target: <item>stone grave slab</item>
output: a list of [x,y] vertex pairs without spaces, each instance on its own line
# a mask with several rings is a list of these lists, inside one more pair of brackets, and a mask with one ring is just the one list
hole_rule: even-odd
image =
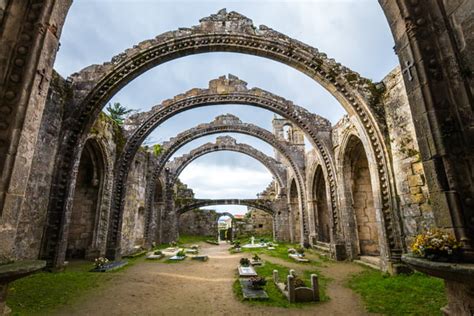
[[207,255],[195,255],[197,256],[192,256],[191,258],[192,260],[203,261],[203,262],[208,260],[209,259]]
[[171,257],[170,256],[169,260],[176,261],[181,261],[185,259],[187,257],[183,256],[179,256],[175,255]]
[[248,277],[257,276],[257,274],[254,269],[254,268],[250,266],[248,267],[239,266],[238,269],[240,278],[241,277]]
[[240,284],[241,286],[244,299],[249,300],[266,300],[269,298],[268,295],[265,290],[261,289],[253,289],[251,286],[251,281],[247,279],[239,279]]
[[309,260],[303,257],[296,254],[289,254],[289,257],[293,259],[298,262],[302,262],[306,263],[310,261]]
[[115,262],[110,262],[106,264],[105,264],[101,267],[95,268],[89,271],[92,272],[105,272],[115,270],[120,268],[128,264],[128,262],[126,261],[113,261]]
[[196,254],[198,253],[198,249],[194,249],[189,248],[185,249],[185,252],[191,254]]
[[166,256],[174,256],[182,249],[178,248],[170,247],[171,248],[167,248],[163,250],[162,249],[162,253]]
[[146,259],[153,260],[158,260],[164,257],[164,255],[162,254],[155,254],[152,252],[151,252],[147,254]]

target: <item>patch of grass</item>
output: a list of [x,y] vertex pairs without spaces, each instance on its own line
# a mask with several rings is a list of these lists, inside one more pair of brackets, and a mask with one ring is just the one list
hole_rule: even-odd
[[[273,270],[278,270],[281,279],[286,278],[289,272],[287,267],[266,261],[264,265],[256,268],[255,269],[259,276],[265,277],[267,280],[267,285],[265,286],[265,290],[269,296],[269,300],[261,301],[254,300],[250,301],[244,301],[241,287],[238,278],[233,284],[233,291],[238,299],[252,305],[259,305],[280,307],[287,308],[292,308],[296,307],[299,308],[313,304],[317,304],[315,302],[305,303],[289,303],[288,299],[282,294],[273,281]],[[318,274],[319,278],[321,302],[329,300],[329,298],[326,294],[326,290],[328,279],[323,276],[317,271],[305,271],[305,273],[299,277],[305,281],[306,285],[310,285],[310,275],[314,273]]]
[[447,304],[443,280],[427,276],[420,273],[415,273],[411,275],[404,275],[390,276],[375,270],[368,269],[363,272],[352,277],[348,283],[349,287],[361,295],[366,306],[367,312],[379,313],[387,315],[441,315],[440,308]]
[[144,258],[134,258],[132,259],[127,259],[128,265],[112,271],[103,273],[97,272],[89,272],[93,267],[92,262],[78,261],[73,261],[66,267],[65,271],[56,273],[46,272],[40,272],[24,278],[16,280],[10,284],[7,300],[7,304],[12,310],[12,315],[44,315],[49,314],[60,306],[70,304],[90,290],[103,285],[107,282],[112,279],[114,274],[124,270],[136,263]]
[[[313,258],[307,258],[311,261],[306,263],[304,262],[298,262],[294,260],[288,256],[288,248],[296,248],[300,245],[295,244],[291,244],[279,243],[278,245],[274,245],[275,249],[273,250],[269,250],[266,248],[241,248],[242,253],[249,253],[258,254],[258,255],[262,254],[277,258],[284,260],[288,262],[300,264],[305,265],[321,266],[323,262],[331,260],[325,256],[320,255],[316,252],[307,248],[306,253],[311,254]],[[232,253],[232,249],[228,250]],[[317,259],[314,258],[317,257]]]
[[201,242],[205,242],[208,238],[209,240],[209,236],[205,236],[189,235],[180,235],[178,242],[179,245],[188,245],[195,244]]

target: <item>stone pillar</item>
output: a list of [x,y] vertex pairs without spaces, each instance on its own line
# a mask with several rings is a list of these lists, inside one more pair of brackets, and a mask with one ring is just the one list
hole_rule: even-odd
[[[472,170],[474,169],[474,127],[472,80],[466,75],[465,62],[461,58],[463,50],[468,58],[472,59],[472,47],[461,44],[467,40],[472,44],[474,37],[471,30],[473,15],[465,12],[472,12],[472,1],[442,1],[431,0],[421,1],[405,0],[399,1],[379,0],[390,25],[396,44],[395,48],[399,57],[410,106],[414,121],[415,129],[427,182],[436,225],[454,231],[458,240],[464,241],[467,256],[474,260],[473,244],[474,234],[474,182]],[[459,28],[456,33],[453,28],[457,23]]]
[[0,229],[0,253],[12,257],[11,253],[15,239],[17,224],[22,212],[28,181],[32,173],[31,166],[35,150],[37,137],[48,90],[54,62],[59,43],[59,38],[66,15],[71,4],[72,0],[60,1],[47,0],[43,1],[28,1],[10,1],[2,15],[0,39],[0,168],[0,208],[1,212]]

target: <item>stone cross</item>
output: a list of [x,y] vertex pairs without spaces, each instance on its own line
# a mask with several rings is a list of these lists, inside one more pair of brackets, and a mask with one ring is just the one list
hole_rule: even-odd
[[46,70],[43,68],[42,70],[38,70],[37,72],[40,77],[40,80],[38,86],[39,91],[42,91],[43,86],[44,82],[44,81],[48,81],[47,77],[46,76]]
[[414,64],[413,61],[405,61],[405,67],[402,71],[403,74],[407,74],[408,80],[411,81],[413,80],[413,77],[411,73],[411,68],[412,68]]

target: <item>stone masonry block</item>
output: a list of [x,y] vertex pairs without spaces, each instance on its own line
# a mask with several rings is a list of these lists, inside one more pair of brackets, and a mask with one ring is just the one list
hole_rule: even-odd
[[413,173],[416,175],[419,175],[424,174],[424,171],[422,162],[415,162],[417,163],[413,163],[412,166]]
[[408,176],[408,182],[410,187],[420,186],[424,185],[424,181],[422,176],[417,174],[416,175],[412,175]]

